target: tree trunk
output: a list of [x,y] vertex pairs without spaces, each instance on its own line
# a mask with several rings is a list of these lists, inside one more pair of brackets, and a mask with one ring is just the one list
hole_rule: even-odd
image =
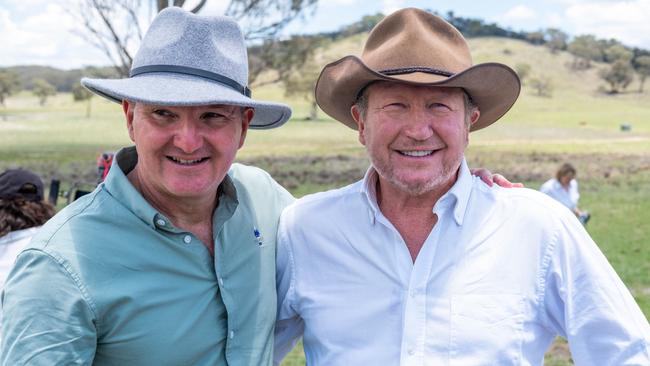
[[310,110],[309,119],[312,121],[316,121],[316,120],[318,117],[318,106],[315,100],[311,102],[311,106]]
[[86,118],[90,118],[91,114],[91,102],[92,98],[88,98],[86,108]]
[[643,93],[644,84],[646,77],[646,75],[645,74],[641,74],[640,79],[639,93]]

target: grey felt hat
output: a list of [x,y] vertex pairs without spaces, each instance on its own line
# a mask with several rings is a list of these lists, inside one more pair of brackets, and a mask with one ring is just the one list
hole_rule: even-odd
[[287,105],[251,99],[248,84],[248,65],[246,45],[241,31],[236,22],[230,18],[218,16],[199,16],[175,7],[170,7],[160,12],[151,24],[133,61],[129,79],[98,79],[84,78],[80,81],[85,87],[97,94],[119,103],[126,100],[150,104],[176,106],[189,106],[223,104],[251,107],[255,109],[255,114],[249,128],[260,129],[267,129],[281,126],[291,117],[291,110]]

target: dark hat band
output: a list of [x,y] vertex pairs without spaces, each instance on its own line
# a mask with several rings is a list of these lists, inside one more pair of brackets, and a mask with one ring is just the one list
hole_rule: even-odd
[[392,75],[397,75],[418,72],[426,73],[450,77],[455,74],[444,70],[436,69],[425,67],[420,67],[416,66],[414,67],[399,68],[383,70],[379,71],[379,73],[389,76]]
[[236,81],[223,75],[200,69],[190,67],[174,65],[149,65],[132,69],[130,73],[130,78],[138,75],[147,73],[164,72],[178,73],[202,77],[215,81],[228,87],[248,97],[251,97],[251,90],[246,86],[241,85]]

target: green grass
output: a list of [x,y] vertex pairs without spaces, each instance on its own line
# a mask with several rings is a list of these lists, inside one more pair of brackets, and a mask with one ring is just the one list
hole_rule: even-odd
[[[472,134],[467,156],[471,166],[484,166],[535,189],[563,162],[568,161],[576,165],[581,186],[581,206],[590,210],[594,216],[587,229],[634,295],[646,316],[650,314],[650,194],[650,92],[639,94],[632,91],[614,96],[596,92],[602,83],[597,75],[600,64],[590,71],[576,72],[566,68],[572,57],[564,53],[553,55],[543,48],[512,40],[482,38],[470,40],[475,62],[494,60],[514,66],[518,63],[530,63],[534,74],[547,73],[553,79],[554,89],[552,98],[537,97],[525,84],[518,103],[503,120],[484,130]],[[47,180],[58,177],[66,184],[78,181],[90,182],[95,180],[95,159],[99,153],[130,144],[120,106],[97,98],[92,99],[92,118],[85,118],[85,103],[74,103],[70,94],[61,94],[49,99],[44,107],[39,106],[35,97],[25,92],[7,99],[7,108],[0,107],[0,170],[21,165],[38,171]],[[245,146],[238,154],[238,160],[264,167],[297,196],[350,183],[361,176],[367,164],[363,147],[358,143],[356,132],[332,120],[321,112],[319,122],[304,122],[309,106],[303,98],[288,100],[277,84],[253,89],[255,98],[283,101],[294,108],[294,118],[280,129],[249,132]],[[324,63],[349,53],[358,53],[364,40],[361,35],[329,45],[319,60]],[[570,356],[566,350],[566,342],[558,341],[547,357],[545,365],[568,365]],[[304,365],[301,345],[292,353],[283,365]],[[622,132],[619,126],[624,123],[632,124],[632,131]],[[634,82],[629,89],[637,90]]]

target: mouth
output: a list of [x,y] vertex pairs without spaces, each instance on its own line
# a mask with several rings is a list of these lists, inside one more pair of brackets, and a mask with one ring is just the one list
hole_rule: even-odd
[[166,156],[166,158],[176,164],[184,166],[191,166],[200,164],[203,162],[208,160],[210,158],[206,157],[195,159],[182,159],[177,157],[171,156]]
[[418,158],[430,156],[434,154],[434,153],[439,150],[395,150],[401,155],[410,157],[414,157]]

